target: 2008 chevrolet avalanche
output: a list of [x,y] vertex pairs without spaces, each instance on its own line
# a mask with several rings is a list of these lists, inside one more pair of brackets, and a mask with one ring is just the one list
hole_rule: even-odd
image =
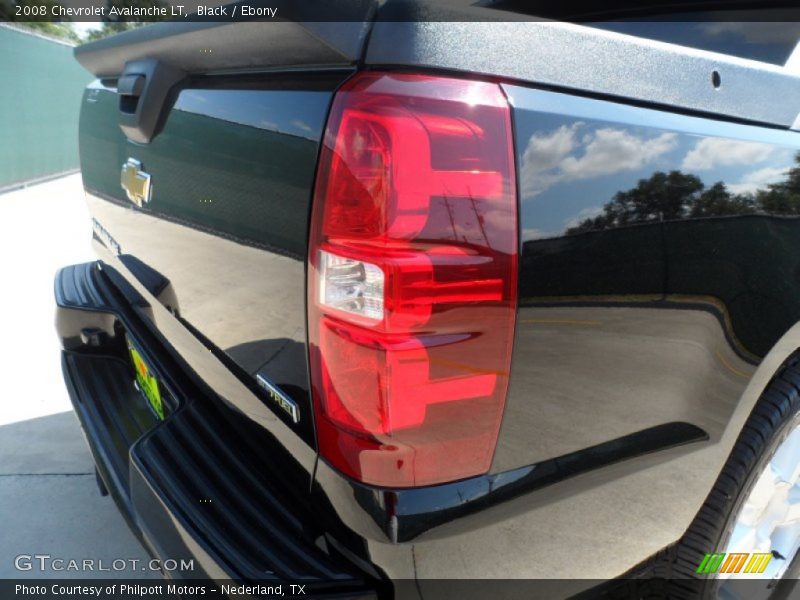
[[[95,458],[99,476],[148,550],[158,558],[195,558],[193,577],[304,582],[315,596],[444,597],[444,579],[563,579],[555,595],[611,591],[596,580],[620,577],[665,582],[658,590],[677,597],[715,594],[748,569],[771,583],[796,577],[800,539],[800,164],[800,73],[790,45],[773,59],[708,50],[713,28],[674,44],[634,29],[514,20],[501,7],[467,7],[505,22],[453,18],[419,21],[416,2],[337,3],[337,21],[316,22],[308,11],[296,19],[226,23],[161,23],[81,46],[75,57],[97,77],[84,94],[80,127],[80,157],[99,261],[63,268],[56,278],[57,319],[65,379]],[[460,596],[530,597],[534,587],[494,589],[461,585]],[[721,553],[758,556],[754,564],[718,563]]]

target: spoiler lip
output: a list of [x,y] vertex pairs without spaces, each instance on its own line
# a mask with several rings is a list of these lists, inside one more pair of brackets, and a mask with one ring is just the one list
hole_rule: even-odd
[[[322,22],[266,21],[216,22],[195,21],[177,22],[169,21],[156,23],[75,47],[74,56],[81,65],[98,78],[112,78],[121,74],[127,62],[146,59],[158,59],[190,74],[255,69],[262,70],[311,64],[316,67],[351,66],[357,62],[362,53],[370,25],[367,20],[353,15],[352,20],[333,24]],[[211,53],[200,50],[212,48]]]

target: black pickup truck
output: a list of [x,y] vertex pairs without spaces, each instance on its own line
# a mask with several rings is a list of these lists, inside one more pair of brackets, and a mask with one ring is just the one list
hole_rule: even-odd
[[[98,261],[64,268],[56,276],[57,325],[65,380],[95,458],[101,490],[108,490],[148,551],[158,558],[193,558],[195,570],[170,577],[299,582],[315,597],[437,598],[442,597],[554,597],[619,591],[614,582],[674,597],[712,596],[750,576],[768,591],[786,590],[797,576],[800,514],[800,60],[792,39],[749,34],[756,23],[538,23],[516,13],[519,3],[477,3],[481,18],[419,18],[417,2],[364,2],[302,4],[306,20],[159,23],[76,48],[76,59],[97,77],[84,94],[80,126],[80,158]],[[312,7],[337,12],[338,20],[314,21]]]

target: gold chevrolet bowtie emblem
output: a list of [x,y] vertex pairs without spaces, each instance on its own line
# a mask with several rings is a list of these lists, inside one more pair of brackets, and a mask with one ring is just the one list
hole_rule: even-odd
[[151,179],[150,175],[143,171],[141,162],[130,157],[124,165],[123,163],[121,174],[121,186],[126,192],[128,199],[141,208],[144,203],[150,202],[151,186]]

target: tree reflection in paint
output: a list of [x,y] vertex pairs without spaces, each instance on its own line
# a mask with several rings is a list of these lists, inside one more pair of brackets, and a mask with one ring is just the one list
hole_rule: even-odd
[[723,182],[718,182],[709,187],[705,186],[699,177],[676,170],[668,172],[656,172],[647,179],[641,179],[634,188],[616,193],[611,201],[607,202],[599,215],[585,219],[576,226],[567,230],[567,235],[589,231],[615,228],[640,223],[677,220],[691,218],[754,214],[777,215],[800,215],[800,152],[795,157],[796,166],[789,170],[784,180],[767,186],[753,193],[732,194]]

